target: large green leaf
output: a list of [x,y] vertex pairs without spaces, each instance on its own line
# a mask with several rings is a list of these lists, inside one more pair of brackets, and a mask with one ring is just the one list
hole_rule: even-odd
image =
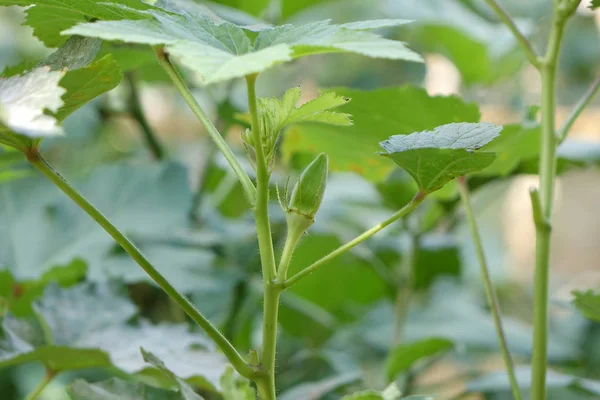
[[337,110],[352,115],[354,123],[352,127],[339,127],[326,125],[306,124],[290,128],[285,135],[283,146],[284,156],[289,159],[293,154],[307,152],[315,154],[323,151],[328,154],[331,169],[356,172],[371,180],[381,181],[392,171],[393,165],[376,153],[380,150],[378,143],[395,134],[407,134],[424,130],[430,130],[440,125],[455,122],[477,122],[480,117],[477,105],[465,103],[457,97],[429,96],[424,89],[408,86],[367,91],[339,88],[331,89],[337,94],[353,100]]
[[30,138],[36,138],[60,135],[62,131],[54,117],[45,114],[45,109],[56,113],[63,104],[61,97],[66,91],[58,85],[65,73],[61,71],[50,71],[50,67],[40,67],[22,75],[12,76],[4,79],[0,78],[0,143],[20,149],[26,149]]
[[116,367],[127,373],[137,373],[147,368],[139,351],[140,347],[150,350],[170,365],[174,374],[184,379],[191,379],[212,390],[220,388],[220,378],[227,364],[225,358],[214,350],[214,346],[204,337],[189,331],[187,324],[175,325],[164,324],[152,325],[142,320],[133,325],[129,322],[137,315],[137,309],[128,298],[121,294],[121,289],[109,284],[84,284],[65,289],[52,285],[48,286],[35,306],[38,321],[16,318],[9,313],[2,322],[3,334],[0,343],[0,367],[34,361],[39,361],[53,370],[60,371],[92,367]]
[[389,40],[368,31],[376,28],[394,26],[406,23],[406,20],[381,20],[335,25],[325,21],[312,23],[298,27],[287,25],[261,30],[253,44],[243,28],[228,22],[217,22],[203,14],[193,14],[183,11],[179,14],[153,10],[147,12],[153,19],[137,20],[103,21],[79,24],[62,33],[69,35],[79,35],[104,39],[151,45],[165,45],[168,53],[179,60],[184,65],[200,74],[205,83],[218,82],[261,72],[276,64],[290,61],[295,58],[312,54],[338,52],[349,52],[361,54],[371,57],[417,61],[421,61],[421,57],[412,52],[401,42]]
[[120,380],[120,379],[113,378],[102,382],[91,383],[81,380],[76,380],[69,388],[69,394],[73,400],[186,400],[181,393],[168,390],[160,389],[141,383]]
[[[115,245],[112,238],[68,198],[51,184],[40,176],[0,185],[0,198],[3,205],[0,209],[0,237],[11,240],[0,240],[0,269],[9,269],[18,280],[35,279],[45,271],[56,265],[66,264],[78,256],[88,262],[90,277],[95,280],[105,280],[112,275],[127,275],[128,271],[115,271],[104,267],[103,263]],[[137,238],[143,244],[145,238],[151,238],[187,224],[187,215],[191,202],[186,170],[178,164],[150,165],[135,167],[122,164],[97,169],[84,180],[75,181],[75,186],[94,204],[121,229]],[[168,278],[178,271],[171,265],[165,265],[156,265]]]
[[26,7],[31,6],[27,11],[27,17],[26,24],[34,29],[34,35],[38,38],[48,47],[58,47],[66,41],[67,37],[61,36],[60,32],[78,23],[86,22],[92,19],[110,20],[119,19],[132,19],[145,18],[145,15],[136,11],[147,9],[151,7],[140,0],[108,0],[104,1],[90,0],[0,0],[0,6],[9,6],[13,5]]
[[578,291],[573,292],[574,298],[573,303],[582,314],[587,318],[600,323],[600,292],[598,291],[589,290],[584,292]]
[[416,363],[422,360],[438,356],[447,352],[453,348],[454,343],[446,339],[434,338],[430,338],[414,342],[402,344],[393,349],[388,358],[386,368],[388,379],[391,381],[395,380],[398,375],[404,373]]
[[502,127],[487,123],[453,123],[437,127],[432,131],[424,131],[406,135],[395,135],[380,144],[386,152],[382,154],[390,158],[414,178],[420,190],[424,193],[430,193],[440,188],[454,178],[483,170],[493,162],[495,158],[494,153],[474,152],[497,137]]

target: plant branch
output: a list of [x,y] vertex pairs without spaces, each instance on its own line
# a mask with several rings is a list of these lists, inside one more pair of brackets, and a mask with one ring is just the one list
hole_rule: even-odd
[[588,91],[584,95],[576,105],[567,119],[563,125],[557,133],[557,136],[559,143],[564,141],[566,138],[577,119],[583,111],[591,102],[600,89],[600,76],[593,83]]
[[56,372],[47,369],[43,378],[33,390],[33,391],[28,394],[25,400],[36,400],[43,391],[51,382],[57,374]]
[[256,189],[249,176],[243,169],[233,152],[196,100],[183,80],[171,62],[168,55],[162,47],[157,47],[156,52],[159,63],[167,73],[182,96],[193,112],[203,125],[211,138],[219,149],[223,154],[241,183],[247,198],[251,205],[255,204]]
[[347,243],[318,260],[289,279],[283,282],[277,282],[285,289],[291,287],[303,278],[309,275],[336,257],[346,252],[374,235],[394,222],[403,217],[412,211],[422,202],[426,195],[420,192],[415,195],[415,196],[409,203],[386,220],[371,228]]
[[256,160],[257,187],[254,211],[264,285],[263,342],[261,366],[266,370],[267,379],[257,382],[262,400],[276,400],[275,379],[275,364],[279,300],[281,289],[272,283],[277,273],[268,209],[270,173],[268,163],[265,157],[263,148],[259,120],[256,91],[256,83],[257,75],[250,75],[246,77],[249,109],[252,117],[252,130]]
[[495,0],[485,0],[488,5],[492,8],[499,18],[509,29],[513,34],[523,49],[528,60],[533,66],[539,69],[541,65],[537,55],[530,42],[519,30],[512,18],[504,8]]
[[409,229],[409,247],[401,262],[399,274],[399,282],[396,288],[395,311],[395,325],[393,341],[393,346],[399,345],[402,341],[403,332],[406,319],[410,306],[410,302],[413,295],[415,280],[415,271],[419,260],[421,244],[421,232],[414,232]]
[[202,328],[221,350],[234,367],[242,376],[253,379],[261,375],[260,371],[247,364],[242,357],[233,346],[206,317],[197,310],[194,305],[190,302],[169,283],[165,277],[153,266],[133,243],[81,194],[50,166],[39,153],[33,152],[27,155],[29,162],[51,181],[69,197],[83,210],[91,217],[125,250],[171,299],[181,307],[188,316]]
[[490,275],[489,270],[485,256],[481,238],[471,204],[469,189],[465,177],[459,177],[457,180],[467,221],[468,221],[480,268],[487,300],[489,306],[492,314],[495,328],[511,387],[513,396],[515,400],[522,400],[522,396],[517,382],[513,360],[508,345],[502,322],[501,312],[499,302]]
[[[547,364],[549,275],[551,232],[550,228],[556,172],[556,153],[558,142],[555,132],[556,84],[557,64],[566,23],[576,10],[580,0],[556,0],[554,6],[552,24],[547,49],[540,69],[542,81],[541,118],[541,142],[539,168],[540,181],[539,200],[537,192],[532,192],[534,203],[534,217],[537,212],[536,235],[536,260],[534,278],[534,307],[533,323],[534,327],[533,340],[531,400],[546,400],[546,376]],[[547,221],[543,225],[540,221]]]
[[135,75],[132,71],[125,74],[125,80],[129,88],[128,109],[130,113],[136,121],[140,127],[147,145],[156,160],[162,160],[165,156],[165,152],[163,147],[149,123],[143,111],[139,95],[139,89]]

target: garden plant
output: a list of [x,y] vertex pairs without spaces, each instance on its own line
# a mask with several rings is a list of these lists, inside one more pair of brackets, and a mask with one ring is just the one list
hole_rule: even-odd
[[[36,0],[0,0],[0,5],[26,7],[26,24],[46,47],[57,49],[44,59],[5,68],[0,80],[0,234],[0,295],[1,303],[0,366],[9,369],[38,362],[46,371],[26,399],[51,399],[50,385],[63,376],[95,368],[106,372],[74,380],[66,389],[73,400],[184,399],[431,399],[444,398],[435,387],[418,387],[417,376],[449,354],[465,352],[449,337],[405,330],[412,303],[422,291],[434,291],[436,278],[456,273],[422,248],[429,234],[464,219],[469,229],[495,337],[485,338],[500,355],[505,373],[475,379],[453,399],[479,393],[491,399],[547,400],[549,389],[560,389],[564,399],[599,398],[600,383],[568,366],[558,373],[548,369],[557,357],[549,326],[549,281],[554,193],[558,173],[587,163],[578,154],[560,153],[559,148],[600,87],[596,78],[561,126],[556,126],[557,70],[565,33],[582,0],[546,0],[548,34],[542,44],[529,42],[530,26],[513,18],[497,0],[467,2],[494,20],[515,44],[512,59],[524,60],[540,79],[542,93],[523,124],[503,126],[481,121],[477,106],[454,96],[431,96],[413,85],[365,91],[340,87],[323,89],[307,102],[301,86],[292,85],[279,97],[260,97],[256,90],[268,85],[271,69],[332,53],[352,54],[353,63],[378,58],[410,68],[425,61],[416,50],[425,41],[400,11],[383,18],[340,23],[328,20],[270,25],[313,5],[314,1],[225,1],[225,6],[186,0]],[[533,287],[531,354],[511,341],[514,324],[503,319],[472,205],[471,193],[524,171],[540,176],[530,193],[535,236],[535,273]],[[128,113],[137,124],[154,162],[149,165],[99,167],[87,181],[65,179],[49,161],[67,138],[61,124],[74,112],[92,105],[123,81]],[[195,195],[186,192],[187,176],[151,128],[138,91],[145,70],[173,86],[212,140],[205,145],[206,165]],[[365,339],[362,348],[347,337],[330,346],[336,330],[327,313],[356,327],[357,311],[343,310],[345,302],[367,305],[382,297],[394,300],[393,321],[363,323],[365,338],[390,328],[385,352]],[[349,171],[375,184],[385,205],[353,209],[346,206],[343,193],[328,201],[332,183],[352,189],[363,182],[337,180],[337,171]],[[246,94],[245,104],[220,103],[216,123],[195,89],[220,87],[230,95],[234,86]],[[158,286],[168,297],[169,320],[158,323],[139,306]],[[600,291],[576,292],[574,303],[589,320],[600,320]],[[86,157],[80,145],[66,143],[63,157]],[[341,294],[338,300],[311,301],[309,296],[330,291]],[[213,264],[241,264],[237,269],[207,269]],[[358,378],[360,368],[375,371],[376,378]],[[280,330],[300,333],[301,341],[288,339]],[[322,233],[340,223],[339,236]],[[367,220],[384,217],[369,227],[360,216],[370,214]],[[369,364],[352,370],[352,358]],[[401,32],[399,41],[386,36],[390,31]],[[461,301],[458,295],[432,302]],[[434,42],[445,34],[442,28],[433,35]],[[600,5],[595,0],[587,7],[589,13]],[[132,268],[130,257],[147,276]],[[345,222],[336,219],[343,213],[352,217]],[[428,311],[415,311],[423,319]]]

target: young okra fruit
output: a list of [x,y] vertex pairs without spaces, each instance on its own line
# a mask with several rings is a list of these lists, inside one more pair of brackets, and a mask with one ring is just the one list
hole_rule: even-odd
[[303,233],[314,223],[316,214],[321,205],[326,186],[328,171],[328,158],[325,153],[321,153],[304,169],[295,186],[285,208],[288,230]]

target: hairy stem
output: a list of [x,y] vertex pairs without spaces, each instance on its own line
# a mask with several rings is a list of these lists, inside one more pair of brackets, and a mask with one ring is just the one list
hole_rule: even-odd
[[247,198],[251,205],[255,203],[256,189],[249,176],[243,169],[235,155],[221,135],[200,106],[179,74],[171,62],[167,54],[162,47],[158,47],[156,52],[159,63],[167,73],[182,96],[193,112],[206,129],[209,135],[219,149],[223,154],[241,183]]
[[61,176],[36,152],[31,152],[28,156],[29,162],[51,181],[102,227],[140,266],[173,301],[179,305],[188,316],[202,328],[221,350],[241,376],[253,379],[260,375],[260,371],[247,364],[242,357],[233,346],[209,320],[196,309],[194,305],[190,302],[169,283],[165,277],[151,264],[135,245],[80,193]]
[[163,147],[149,123],[143,111],[139,95],[139,89],[135,75],[132,71],[125,74],[125,80],[129,88],[128,109],[131,114],[141,128],[145,141],[153,156],[157,160],[162,160],[165,156],[165,152]]
[[558,142],[555,132],[555,108],[557,63],[566,22],[575,11],[580,1],[566,0],[555,0],[552,24],[547,50],[541,66],[542,89],[541,110],[541,143],[539,167],[540,182],[539,201],[539,206],[544,223],[536,223],[536,260],[534,278],[534,313],[533,320],[534,326],[533,343],[531,400],[546,400],[547,347],[548,335],[548,304],[551,227],[551,219],[556,171],[556,150]]
[[43,378],[33,390],[27,396],[24,400],[36,400],[43,391],[54,378],[58,374],[55,372],[50,370],[46,370],[46,372]]
[[261,262],[264,286],[263,344],[261,366],[266,372],[267,376],[266,381],[258,382],[260,392],[262,400],[275,400],[276,396],[275,381],[275,362],[279,300],[281,289],[273,283],[277,272],[268,210],[270,173],[268,163],[265,157],[263,148],[259,120],[256,91],[256,83],[257,75],[246,76],[249,110],[252,117],[252,130],[256,160],[257,188],[254,212]]
[[292,257],[293,254],[301,238],[305,231],[293,231],[288,228],[286,239],[284,246],[279,264],[276,278],[277,282],[283,282],[287,278],[287,274]]
[[411,299],[413,295],[415,274],[414,273],[419,259],[421,242],[420,234],[416,232],[410,232],[410,241],[408,250],[401,263],[399,274],[400,282],[396,289],[395,319],[395,327],[394,332],[393,345],[396,346],[402,342],[402,338],[407,315],[409,310]]
[[285,289],[292,286],[305,277],[309,275],[336,257],[348,251],[359,244],[363,242],[377,233],[394,222],[403,217],[412,211],[422,202],[425,197],[425,194],[419,192],[409,203],[386,220],[371,228],[352,240],[318,260],[286,281],[278,283]]
[[540,67],[540,62],[537,55],[530,42],[520,31],[511,17],[503,7],[495,0],[485,0],[488,5],[492,8],[499,18],[509,29],[513,34],[523,49],[528,60],[533,66],[539,69]]
[[458,178],[459,188],[466,218],[470,228],[471,234],[480,268],[487,300],[489,306],[492,314],[495,328],[511,387],[513,396],[515,400],[522,400],[522,396],[517,382],[513,360],[508,347],[506,336],[503,329],[501,313],[499,302],[491,279],[480,235],[472,208],[468,186],[465,177]]
[[567,119],[563,125],[557,133],[557,136],[559,143],[565,140],[575,122],[580,115],[583,111],[591,102],[600,89],[600,76],[592,84],[590,88],[584,95],[576,105]]

